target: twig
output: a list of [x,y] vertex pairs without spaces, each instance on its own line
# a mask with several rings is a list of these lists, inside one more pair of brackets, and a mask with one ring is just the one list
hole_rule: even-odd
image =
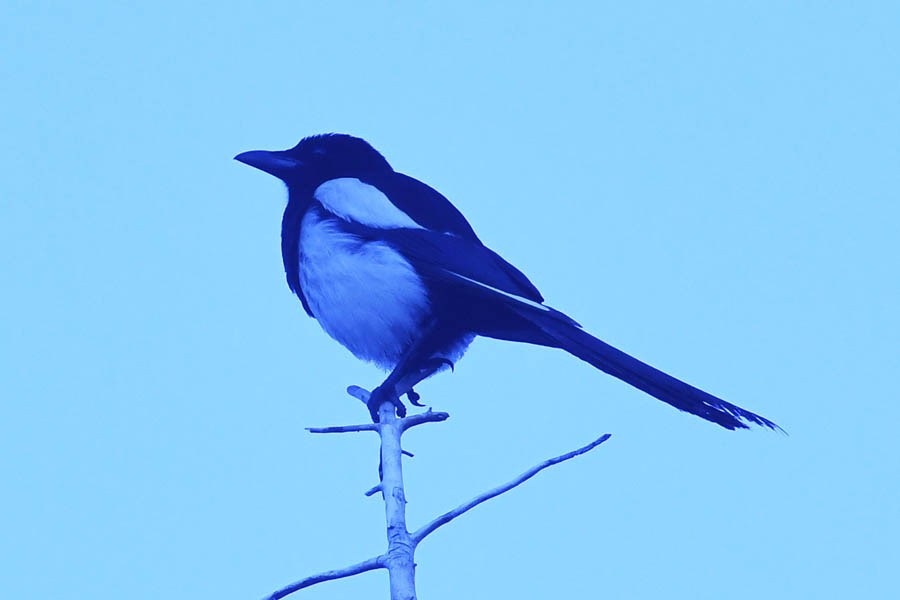
[[479,495],[467,502],[429,522],[411,535],[414,544],[418,544],[423,539],[437,529],[482,503],[514,488],[531,478],[542,470],[585,453],[598,446],[610,438],[610,434],[605,434],[583,447],[559,456],[544,461],[536,465],[513,480]]
[[435,412],[429,408],[426,412],[410,415],[400,420],[401,432],[404,432],[412,427],[426,423],[439,422],[445,421],[449,418],[449,414],[445,412]]
[[359,400],[364,404],[367,404],[370,396],[370,392],[365,389],[355,385],[352,385],[346,388],[347,393],[352,396]]
[[377,556],[347,567],[335,570],[327,571],[307,577],[284,587],[268,596],[263,600],[279,600],[299,590],[322,582],[339,579],[382,568],[386,568],[384,556]]
[[378,431],[378,425],[373,423],[371,424],[352,425],[344,426],[316,427],[310,427],[306,428],[309,433],[345,433],[349,432]]

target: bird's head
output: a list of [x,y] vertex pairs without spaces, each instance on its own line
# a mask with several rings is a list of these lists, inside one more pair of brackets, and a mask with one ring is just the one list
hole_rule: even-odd
[[312,136],[302,139],[295,147],[281,151],[258,150],[245,152],[235,156],[236,160],[271,174],[282,180],[290,187],[298,187],[314,189],[325,181],[341,177],[355,177],[367,173],[391,171],[391,167],[381,154],[363,139],[344,134],[331,133]]

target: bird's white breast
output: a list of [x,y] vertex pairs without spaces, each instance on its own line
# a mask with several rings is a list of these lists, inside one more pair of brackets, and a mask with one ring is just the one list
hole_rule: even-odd
[[392,368],[414,339],[430,309],[430,305],[426,290],[418,274],[404,257],[385,243],[365,241],[340,229],[339,224],[317,208],[312,208],[302,220],[299,244],[300,262],[300,284],[312,312],[324,330],[359,358],[373,362],[384,368]]

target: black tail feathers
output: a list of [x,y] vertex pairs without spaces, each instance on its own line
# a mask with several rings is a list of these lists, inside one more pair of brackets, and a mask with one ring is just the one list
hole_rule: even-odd
[[560,319],[555,311],[543,313],[531,308],[515,308],[517,313],[538,327],[554,341],[554,345],[591,364],[597,368],[681,410],[695,415],[731,430],[748,428],[749,423],[775,430],[783,431],[777,424],[761,416],[725,401],[671,376],[633,357],[590,335],[572,322]]

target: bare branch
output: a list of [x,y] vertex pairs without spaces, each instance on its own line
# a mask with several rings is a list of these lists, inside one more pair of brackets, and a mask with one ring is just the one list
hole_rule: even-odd
[[343,433],[352,432],[373,431],[377,432],[379,429],[377,424],[371,423],[367,424],[342,426],[318,427],[310,427],[306,428],[309,433]]
[[354,385],[350,385],[346,390],[348,394],[359,400],[365,404],[367,404],[370,396],[370,392],[362,387]]
[[430,408],[425,413],[414,414],[404,418],[400,421],[401,427],[401,431],[404,432],[412,427],[425,423],[440,422],[447,420],[449,418],[449,414],[445,412],[434,412]]
[[[565,454],[547,460],[533,467],[510,482],[488,491],[431,521],[411,535],[406,526],[406,501],[402,472],[402,455],[413,456],[401,448],[401,436],[405,431],[420,424],[446,421],[450,416],[446,413],[431,410],[397,419],[395,402],[386,401],[379,406],[378,423],[371,424],[310,428],[306,429],[312,433],[336,433],[374,431],[379,434],[381,445],[379,471],[381,482],[366,492],[366,497],[381,492],[385,505],[388,545],[387,553],[342,569],[325,572],[305,578],[271,594],[265,600],[279,600],[299,590],[323,582],[346,577],[381,568],[388,569],[391,595],[392,600],[416,600],[414,554],[417,544],[437,529],[480,504],[520,485],[544,469],[587,452],[609,439],[610,434],[605,434],[587,445]],[[357,386],[349,386],[347,393],[368,405],[371,395],[369,391]]]
[[279,600],[301,589],[323,582],[344,578],[380,568],[386,568],[384,556],[377,556],[347,567],[340,569],[323,572],[315,575],[310,576],[286,586],[266,597],[264,600]]
[[605,434],[587,445],[562,455],[546,460],[523,473],[513,480],[479,495],[467,502],[429,522],[411,535],[412,540],[416,544],[440,527],[446,524],[480,504],[512,489],[523,483],[544,469],[583,454],[598,446],[610,438],[610,434]]

